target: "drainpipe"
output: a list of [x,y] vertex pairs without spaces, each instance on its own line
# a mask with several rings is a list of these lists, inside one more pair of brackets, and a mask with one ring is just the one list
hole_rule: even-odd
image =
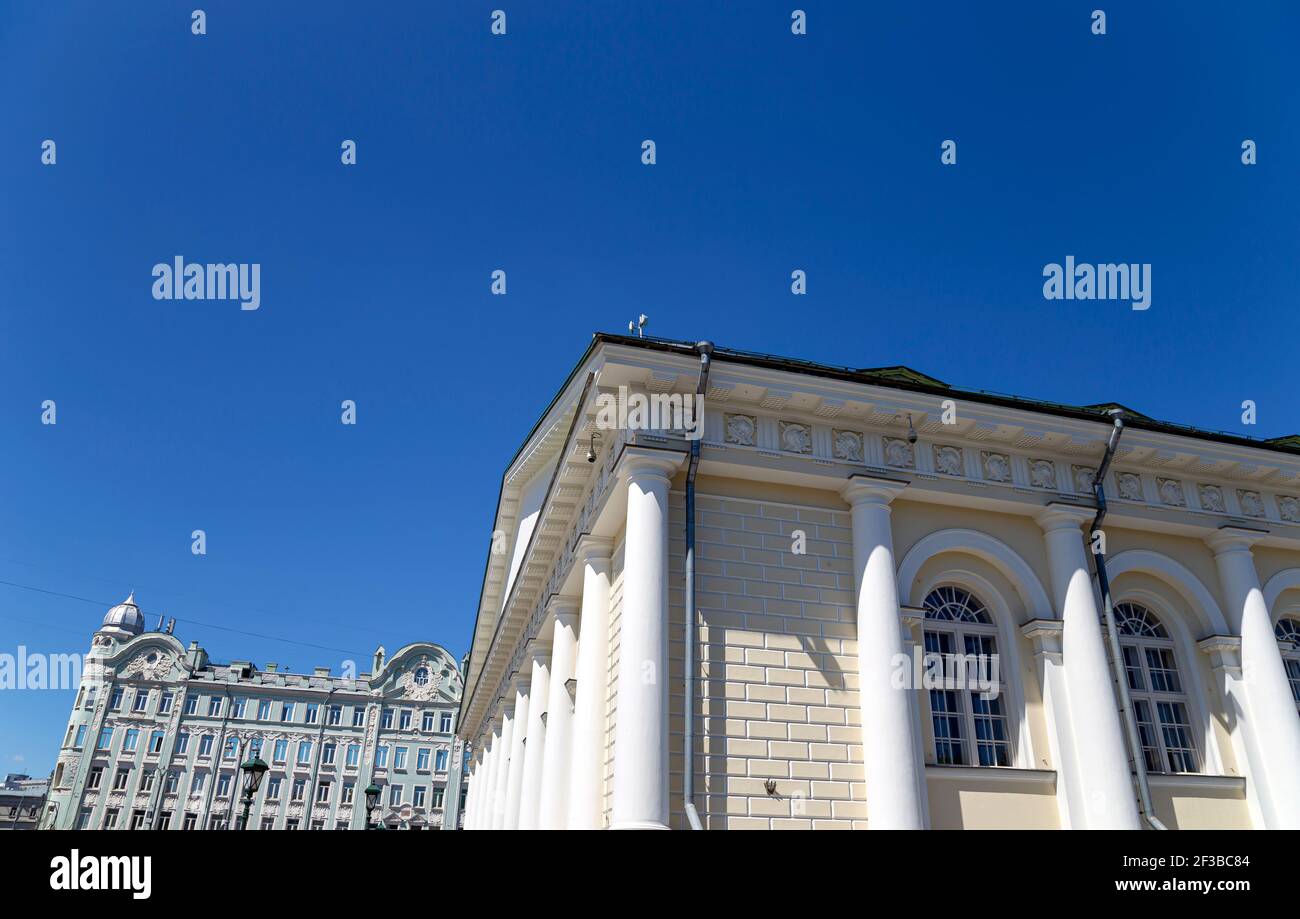
[[694,412],[698,436],[690,441],[690,454],[685,487],[686,542],[685,577],[684,705],[685,727],[683,751],[684,766],[683,785],[684,809],[691,830],[702,830],[703,826],[693,800],[694,790],[694,722],[696,623],[697,613],[695,599],[695,478],[700,458],[700,445],[703,434],[703,399],[706,392],[713,347],[712,342],[702,341],[695,346],[700,356],[700,375],[697,385]]
[[[1113,614],[1110,586],[1104,552],[1093,551],[1093,555],[1097,581],[1102,603],[1105,624],[1110,647],[1110,657],[1113,679],[1117,688],[1137,785],[1140,810],[1143,818],[1154,830],[1167,830],[1166,826],[1154,815],[1146,766],[1137,727],[1117,630]],[[1094,479],[1093,488],[1097,509],[1089,534],[1090,541],[1099,530],[1107,511],[1104,489],[1104,480],[1123,431],[1123,411],[1114,410],[1112,431],[1105,452]]]

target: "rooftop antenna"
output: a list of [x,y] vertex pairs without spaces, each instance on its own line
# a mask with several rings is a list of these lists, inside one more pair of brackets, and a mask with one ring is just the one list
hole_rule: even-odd
[[642,312],[637,320],[633,321],[629,321],[628,326],[629,335],[635,332],[638,338],[644,338],[644,330],[648,322],[648,316]]

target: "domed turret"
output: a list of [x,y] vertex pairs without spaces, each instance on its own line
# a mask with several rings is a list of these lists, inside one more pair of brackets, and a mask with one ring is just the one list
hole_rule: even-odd
[[144,630],[144,618],[136,603],[132,592],[125,601],[111,608],[104,617],[102,628],[119,630],[133,636],[141,634]]

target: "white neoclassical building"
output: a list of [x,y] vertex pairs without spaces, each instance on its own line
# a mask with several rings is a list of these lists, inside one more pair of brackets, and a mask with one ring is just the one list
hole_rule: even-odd
[[[1300,818],[1300,439],[1252,440],[1158,422],[1112,405],[1068,406],[961,391],[905,368],[854,370],[668,341],[598,335],[504,472],[457,730],[473,747],[466,828],[494,828],[1297,828]],[[702,428],[687,412],[702,389]]]

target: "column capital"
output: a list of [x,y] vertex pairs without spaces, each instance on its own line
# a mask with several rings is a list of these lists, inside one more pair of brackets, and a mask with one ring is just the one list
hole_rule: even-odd
[[540,663],[545,666],[549,666],[551,650],[550,642],[544,642],[538,639],[533,639],[525,651],[523,659],[524,663],[530,665],[526,668],[521,667],[519,674],[519,680],[526,684],[531,684],[532,674],[531,664]]
[[1241,675],[1241,638],[1236,636],[1213,635],[1197,642],[1198,649],[1210,657],[1212,668],[1217,672],[1225,672],[1237,676]]
[[1047,505],[1035,515],[1035,520],[1046,534],[1069,528],[1079,532],[1084,525],[1096,517],[1096,510],[1086,506],[1054,502]]
[[629,481],[651,478],[661,478],[667,481],[682,465],[686,455],[678,451],[641,447],[626,447],[620,461],[620,465],[623,477]]
[[613,538],[601,537],[590,534],[585,534],[579,537],[576,546],[576,554],[585,563],[595,561],[608,561],[612,555],[614,544]]
[[840,488],[840,493],[846,502],[855,507],[864,504],[888,505],[910,484],[905,480],[890,479],[854,473]]
[[1250,548],[1256,543],[1268,535],[1268,531],[1229,525],[1224,525],[1214,532],[1204,537],[1204,541],[1214,552],[1216,556],[1239,552],[1249,552]]
[[914,630],[924,622],[926,611],[923,607],[900,606],[900,621],[903,631],[904,641],[911,641]]
[[1020,631],[1033,644],[1035,657],[1046,657],[1060,663],[1062,658],[1064,625],[1063,620],[1039,618],[1030,620],[1022,625]]
[[557,621],[571,623],[577,620],[581,604],[581,597],[556,594],[550,597],[546,605],[546,619],[543,624],[543,629]]

